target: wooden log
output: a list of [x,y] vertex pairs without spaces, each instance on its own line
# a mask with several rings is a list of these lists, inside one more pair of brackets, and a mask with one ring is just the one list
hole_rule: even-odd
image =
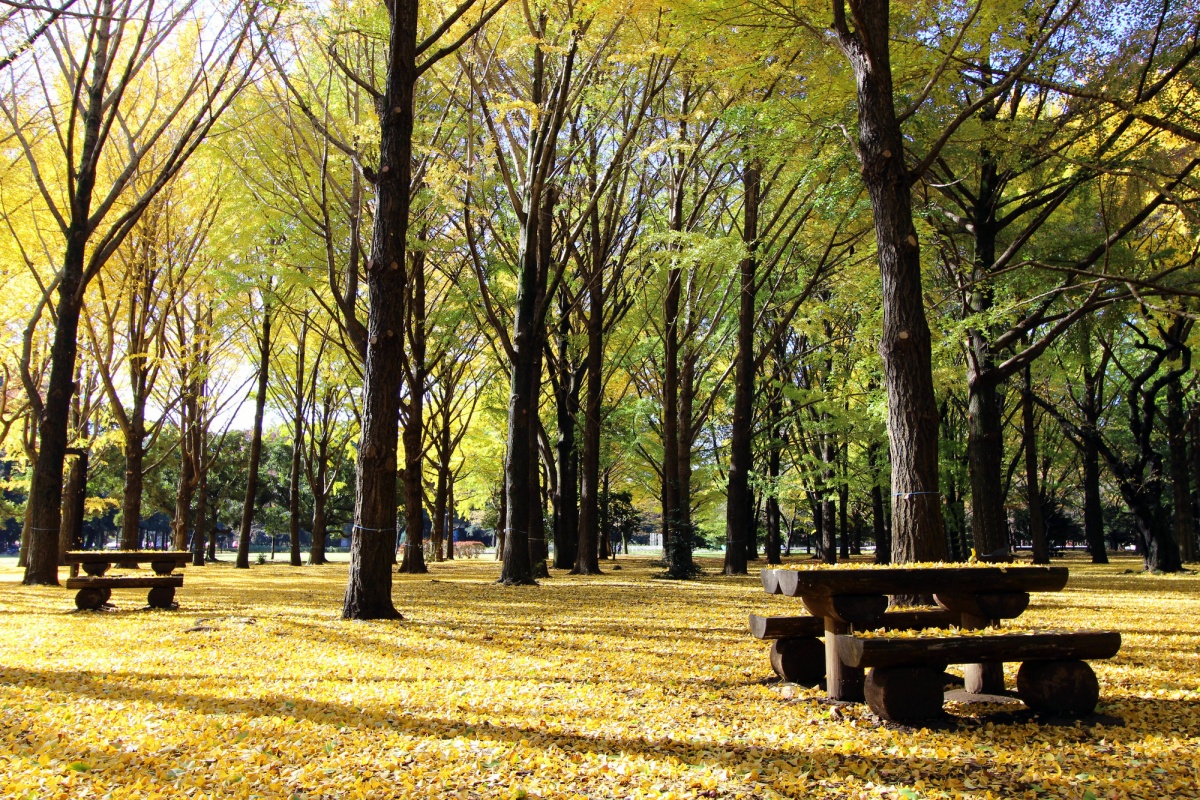
[[823,620],[816,616],[763,616],[753,614],[749,616],[749,629],[752,635],[759,639],[779,639],[791,637],[818,637],[822,635],[824,630]]
[[165,561],[155,561],[151,562],[152,570],[158,575],[170,575],[179,562],[171,560],[167,560]]
[[1100,659],[1112,657],[1120,649],[1121,637],[1116,631],[1062,631],[988,635],[935,636],[897,638],[875,637],[867,638],[844,635],[837,636],[836,647],[841,660],[853,667],[876,667],[915,666],[935,664],[962,664],[1010,661]]
[[817,686],[825,676],[825,648],[820,639],[812,636],[782,638],[774,640],[770,650],[770,662],[773,669],[778,676],[786,681],[807,686]]
[[797,589],[799,578],[799,572],[795,570],[777,569],[775,572],[774,578],[777,583],[777,588],[776,593],[792,597],[799,596]]
[[900,595],[965,592],[1007,592],[1058,591],[1064,588],[1068,579],[1068,570],[1064,567],[1042,567],[988,566],[984,567],[901,567],[869,569],[778,570],[780,593],[787,596],[830,595],[846,594],[859,595],[869,594]]
[[1017,690],[1019,698],[1032,710],[1037,712],[1085,715],[1094,711],[1099,697],[1099,683],[1091,666],[1081,660],[1031,660],[1023,662],[1017,673]]
[[83,588],[78,591],[75,598],[75,603],[78,610],[92,610],[99,609],[106,601],[104,590],[97,588]]
[[858,666],[850,666],[839,654],[839,639],[846,638],[851,629],[849,624],[841,622],[827,615],[824,619],[825,631],[824,642],[827,695],[830,699],[854,702],[863,702],[864,670]]
[[866,677],[864,688],[865,699],[872,711],[882,719],[900,722],[936,718],[943,715],[943,667],[928,666],[924,667],[874,667]]
[[[107,562],[89,562],[82,563],[83,571],[90,576],[96,577],[103,576],[111,567],[111,563]],[[74,571],[72,577],[77,576],[77,571],[80,565],[77,563],[72,565]]]
[[777,570],[769,568],[763,568],[760,573],[760,578],[765,592],[772,595],[779,593],[778,579],[776,575]]
[[93,563],[124,563],[129,562],[148,563],[156,561],[172,561],[178,564],[190,563],[191,555],[188,551],[132,551],[100,550],[98,551],[69,551],[64,554],[64,561],[69,564],[76,563],[80,564]]
[[177,609],[178,605],[174,601],[174,596],[175,590],[173,586],[156,586],[148,591],[147,603],[151,608],[166,609]]
[[880,626],[888,605],[888,598],[883,595],[869,595],[803,596],[803,604],[812,614],[824,617],[832,617],[843,623],[849,624],[860,630],[872,630]]
[[1011,619],[1018,617],[1026,610],[1030,601],[1029,592],[984,592],[980,593],[958,592],[935,593],[934,598],[938,605],[945,609],[990,620]]
[[[824,631],[823,618],[816,616],[763,616],[751,614],[749,618],[749,631],[757,638],[767,640],[795,636],[821,636]],[[884,613],[876,629],[893,630],[919,630],[927,628],[943,628],[961,625],[961,615],[952,611],[929,609],[931,610],[889,611]]]
[[67,578],[66,588],[71,589],[104,588],[115,589],[131,588],[182,587],[184,575],[169,575],[167,576],[140,576],[84,577]]

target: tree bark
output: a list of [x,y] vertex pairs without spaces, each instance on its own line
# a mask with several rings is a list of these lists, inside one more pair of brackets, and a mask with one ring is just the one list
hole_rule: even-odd
[[71,453],[75,456],[71,464],[66,484],[58,549],[61,562],[66,552],[80,546],[87,489],[88,456],[86,449]]
[[305,405],[304,400],[306,343],[309,317],[306,311],[302,316],[300,331],[297,344],[293,413],[293,442],[289,478],[289,565],[302,567],[300,535],[300,482],[304,444],[304,423]]
[[207,539],[209,533],[208,510],[208,492],[207,469],[202,469],[199,474],[194,531],[192,545],[192,566],[205,566],[205,551]]
[[1187,450],[1187,425],[1183,404],[1183,392],[1178,375],[1167,384],[1167,406],[1165,419],[1168,437],[1170,474],[1173,492],[1173,517],[1175,537],[1179,544],[1181,561],[1189,563],[1197,561],[1194,520],[1192,515],[1189,462]]
[[892,472],[892,558],[897,563],[945,560],[946,546],[938,483],[938,416],[932,378],[931,337],[925,314],[921,284],[919,244],[912,218],[910,177],[904,163],[904,142],[895,112],[889,48],[889,0],[853,0],[850,4],[859,29],[851,33],[846,23],[843,0],[834,0],[834,28],[840,45],[850,62],[857,80],[858,145],[862,174],[872,205],[882,286],[883,325],[880,344],[888,402],[888,423]]
[[597,251],[598,230],[593,231],[593,266],[588,280],[587,351],[585,366],[586,390],[582,438],[580,513],[576,556],[572,574],[598,574],[600,570],[597,557],[599,538],[600,448],[602,432],[602,415],[604,357],[604,277],[601,256]]
[[568,338],[571,332],[569,318],[570,307],[564,285],[560,294],[559,307],[556,408],[558,439],[556,444],[557,494],[554,540],[555,549],[554,564],[556,569],[574,570],[578,557],[578,528],[580,513],[578,490],[578,464],[575,432],[578,417],[580,385],[576,370],[569,361]]
[[1027,364],[1023,374],[1022,397],[1022,421],[1026,488],[1033,561],[1036,564],[1050,564],[1049,552],[1042,510],[1042,500],[1038,480],[1038,457],[1036,439],[1036,428],[1034,414],[1034,403],[1030,368]]
[[757,162],[749,162],[743,169],[743,243],[748,252],[739,265],[739,296],[734,395],[726,506],[726,540],[724,570],[726,575],[747,574],[747,553],[746,538],[752,527],[752,501],[749,482],[753,456],[753,405],[755,393],[755,341],[754,337],[758,223],[760,196],[760,170]]
[[262,446],[263,419],[268,385],[272,327],[271,312],[268,298],[263,294],[263,318],[259,341],[260,351],[254,421],[252,432],[246,491],[243,506],[235,568],[249,569],[249,550],[251,539],[251,530],[257,499]]

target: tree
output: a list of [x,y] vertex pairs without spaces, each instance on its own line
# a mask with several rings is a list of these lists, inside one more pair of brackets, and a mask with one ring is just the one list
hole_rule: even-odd
[[[204,37],[198,34],[199,19],[190,0],[157,5],[143,0],[96,0],[87,16],[61,17],[35,47],[26,70],[5,70],[12,87],[0,102],[0,109],[33,175],[41,202],[55,220],[62,241],[56,278],[55,332],[50,354],[51,365],[44,399],[31,374],[22,376],[38,419],[39,451],[30,492],[31,542],[24,583],[57,584],[57,549],[64,455],[81,309],[90,282],[122,243],[150,204],[197,149],[251,75],[261,47],[253,39],[260,6],[219,7],[207,16]],[[41,108],[28,113],[23,101],[29,91],[40,92]],[[159,81],[159,74],[174,74],[175,81]],[[161,94],[151,102],[146,98],[157,89]]]

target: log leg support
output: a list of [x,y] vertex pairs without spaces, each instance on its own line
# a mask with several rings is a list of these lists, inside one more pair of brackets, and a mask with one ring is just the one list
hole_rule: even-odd
[[938,718],[942,716],[944,667],[875,667],[866,677],[864,687],[865,700],[876,715],[885,720],[900,722]]
[[97,588],[83,588],[78,591],[75,598],[75,603],[78,610],[95,610],[101,608],[106,601],[109,593],[106,590]]
[[824,641],[825,657],[825,670],[827,685],[827,696],[831,699],[852,702],[862,702],[864,698],[864,669],[846,666],[840,659],[837,646],[837,635],[851,633],[851,626],[830,616],[825,616],[825,637]]
[[[974,694],[1003,694],[1005,690],[1003,667],[1003,663],[964,664],[964,688],[966,692]],[[964,629],[982,629],[998,624],[999,620],[994,620],[967,613],[962,613],[962,625]]]
[[147,600],[148,605],[153,608],[164,609],[177,609],[179,605],[174,602],[175,587],[166,586],[159,586],[150,589],[148,593]]
[[1099,697],[1099,685],[1095,673],[1087,662],[1076,660],[1043,660],[1023,662],[1017,674],[1017,689],[1019,698],[1034,712],[1076,715],[1087,715],[1094,711]]
[[824,646],[817,637],[787,637],[774,640],[770,652],[770,663],[775,673],[785,681],[807,686],[816,686],[825,676],[826,668]]

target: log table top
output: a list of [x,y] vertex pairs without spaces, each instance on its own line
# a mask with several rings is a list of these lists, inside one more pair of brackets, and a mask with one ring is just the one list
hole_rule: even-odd
[[839,569],[832,565],[829,569],[763,569],[761,578],[764,588],[768,593],[796,597],[828,597],[838,595],[897,595],[920,594],[1061,591],[1068,581],[1068,569],[1064,567],[1031,566],[929,567],[876,567],[857,569]]
[[123,563],[137,562],[142,563],[171,561],[185,563],[191,559],[192,555],[189,551],[160,551],[146,550],[132,551],[110,550],[99,550],[95,551],[69,551],[64,554],[64,559],[67,563],[82,564]]

